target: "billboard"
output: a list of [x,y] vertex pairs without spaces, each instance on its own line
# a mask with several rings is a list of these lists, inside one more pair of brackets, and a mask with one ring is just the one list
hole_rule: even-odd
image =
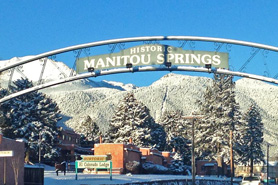
[[172,65],[179,65],[200,66],[204,66],[207,64],[211,64],[212,67],[219,68],[224,68],[228,69],[228,53],[218,52],[202,51],[184,50],[181,48],[167,45],[153,44],[148,44],[146,45],[141,45],[129,48],[121,51],[117,53],[112,53],[108,54],[91,56],[80,58],[76,61],[76,69],[77,73],[87,72],[89,68],[94,68],[94,70],[99,70],[117,68],[126,67],[126,64],[132,64],[133,67],[138,66],[163,65],[167,62],[171,62]]

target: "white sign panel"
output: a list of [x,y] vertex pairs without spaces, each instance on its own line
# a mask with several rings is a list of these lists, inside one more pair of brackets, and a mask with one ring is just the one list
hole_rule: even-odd
[[0,157],[12,157],[13,155],[13,151],[0,151]]
[[110,168],[110,163],[111,161],[100,162],[88,161],[78,161],[78,168]]

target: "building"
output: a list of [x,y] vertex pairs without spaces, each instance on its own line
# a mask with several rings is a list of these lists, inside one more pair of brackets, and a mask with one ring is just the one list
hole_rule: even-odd
[[172,159],[172,156],[170,152],[161,152],[156,149],[146,148],[140,148],[132,144],[126,144],[120,143],[116,144],[112,143],[102,143],[98,144],[94,144],[94,155],[104,155],[111,154],[113,166],[112,173],[119,174],[123,174],[127,172],[126,165],[129,162],[135,161],[141,164],[145,162],[151,162],[155,164],[167,166],[171,163]]
[[[204,160],[198,160],[196,164],[196,175],[218,175],[218,167],[217,161],[213,160],[212,161]],[[222,166],[222,168],[220,170],[222,170],[224,175],[226,176],[230,176],[230,166],[226,164],[223,161]]]
[[[3,136],[0,132],[0,184],[11,185],[23,185],[24,183],[24,156],[25,146],[23,142],[17,141],[7,138],[3,137]],[[13,172],[17,171],[19,173],[16,173],[17,175]],[[8,155],[12,154],[12,156]]]
[[85,154],[93,154],[93,151],[90,149],[94,146],[92,146],[88,148],[84,148],[80,146],[80,135],[76,133],[72,130],[66,129],[60,129],[60,132],[58,137],[59,141],[58,147],[61,149],[61,155],[58,162],[67,161],[75,161],[76,156],[78,155]]

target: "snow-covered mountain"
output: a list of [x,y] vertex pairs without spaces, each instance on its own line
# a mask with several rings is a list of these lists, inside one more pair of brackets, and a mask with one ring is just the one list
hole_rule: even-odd
[[[83,119],[88,115],[94,119],[104,133],[107,129],[108,123],[114,112],[115,108],[128,91],[133,91],[136,98],[147,106],[150,110],[151,114],[157,122],[165,110],[182,110],[184,115],[188,115],[197,108],[195,103],[197,99],[201,99],[206,87],[212,83],[212,79],[204,77],[195,77],[170,73],[147,87],[143,87],[139,88],[134,85],[108,81],[96,82],[86,79],[68,83],[43,90],[47,94],[57,102],[61,111],[63,118],[59,124],[64,124],[72,129]],[[265,141],[278,145],[278,113],[278,87],[267,83],[249,79],[241,79],[236,82],[236,99],[240,106],[242,111],[246,111],[251,102],[256,102],[260,108],[265,128]],[[51,80],[59,78],[64,74],[69,75],[71,71],[63,62],[56,62],[48,59],[44,74],[44,78]],[[31,63],[23,65],[20,72],[16,72],[18,77],[22,76],[21,72],[35,83],[39,78],[42,65],[42,61],[36,61]],[[1,84],[5,84],[9,78],[8,72],[0,74]],[[6,65],[10,62],[15,62],[20,59],[14,58],[8,61],[0,61],[0,67]],[[273,154],[276,147],[270,147]]]
[[[1,84],[4,88],[7,84],[10,78],[10,74],[13,73],[12,77],[12,81],[13,81],[22,77],[31,80],[35,85],[39,81],[40,77],[45,82],[47,82],[61,79],[66,78],[75,73],[75,72],[62,62],[58,62],[47,58],[46,60],[43,59],[34,61],[17,67],[13,70],[9,70],[5,71],[1,74],[0,73]],[[104,87],[113,88],[121,90],[127,90],[136,89],[136,86],[132,84],[125,84],[117,82],[109,82],[107,81],[95,82],[88,79],[83,79],[74,82],[70,82],[65,85],[56,86],[45,90],[46,91],[61,91],[82,90],[89,89],[93,87]],[[26,56],[24,57],[15,57],[9,60],[4,60],[0,61],[0,68],[8,65],[14,63],[18,62],[24,59],[28,59],[33,56]],[[46,61],[45,68],[42,74],[42,69],[44,64]]]

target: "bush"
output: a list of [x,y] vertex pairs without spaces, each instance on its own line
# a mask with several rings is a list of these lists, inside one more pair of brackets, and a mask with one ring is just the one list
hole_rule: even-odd
[[140,173],[141,169],[141,167],[140,162],[134,161],[129,161],[129,162],[125,164],[127,172],[127,173],[138,174]]
[[145,162],[142,166],[143,173],[148,174],[169,174],[169,169],[161,165],[155,164],[154,164],[151,162]]

